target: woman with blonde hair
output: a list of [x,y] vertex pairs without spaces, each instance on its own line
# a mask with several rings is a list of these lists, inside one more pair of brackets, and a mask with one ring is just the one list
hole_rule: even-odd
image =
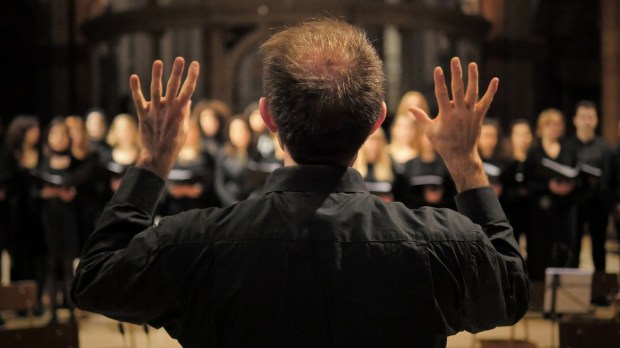
[[219,206],[220,202],[217,196],[214,185],[215,169],[215,159],[206,151],[202,147],[200,126],[197,118],[191,117],[189,121],[189,127],[184,145],[181,149],[174,165],[168,176],[167,194],[161,204],[161,213],[164,215],[173,215],[185,211],[193,209]]
[[430,113],[428,103],[426,99],[420,92],[414,91],[409,91],[403,95],[400,102],[394,119],[390,128],[390,139],[389,152],[392,160],[395,173],[402,173],[404,170],[404,164],[418,155],[416,135],[421,134],[417,128],[415,119],[407,109],[414,106],[423,109],[427,114]]
[[576,225],[575,216],[576,211],[574,189],[578,172],[575,168],[577,164],[577,152],[562,143],[565,126],[564,117],[558,109],[546,109],[541,112],[538,118],[536,132],[537,140],[528,153],[524,166],[524,174],[526,181],[526,185],[531,194],[531,201],[529,205],[529,227],[527,232],[528,266],[531,278],[536,281],[543,281],[545,269],[549,267],[567,267],[577,255],[572,255]]
[[416,107],[420,108],[428,114],[430,114],[430,110],[429,105],[427,100],[421,92],[412,90],[405,93],[401,99],[398,106],[397,110],[396,115],[405,115],[409,113],[409,108]]
[[369,191],[377,195],[387,202],[393,201],[392,184],[393,186],[394,176],[391,158],[390,158],[386,135],[382,128],[378,128],[374,133],[370,135],[360,149],[355,165],[355,167],[361,174],[364,178]]
[[403,173],[399,174],[396,182],[394,191],[395,199],[402,202],[409,208],[414,209],[424,206],[443,207],[447,207],[454,208],[452,198],[455,192],[454,184],[443,161],[424,132],[424,129],[420,123],[416,121],[420,136],[416,138],[416,142],[418,150],[418,156],[405,163]]
[[112,148],[111,153],[106,165],[107,169],[110,173],[110,184],[112,191],[116,191],[120,183],[120,179],[128,168],[136,162],[140,151],[140,144],[137,120],[131,114],[119,114],[113,120],[107,136],[107,142]]

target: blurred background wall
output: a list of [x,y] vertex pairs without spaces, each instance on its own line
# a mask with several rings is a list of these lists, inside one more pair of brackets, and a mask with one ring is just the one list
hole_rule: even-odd
[[479,61],[484,82],[495,76],[500,77],[500,89],[490,114],[507,127],[514,118],[525,118],[533,121],[542,109],[555,106],[571,117],[578,100],[589,99],[598,104],[603,120],[601,130],[607,140],[616,144],[620,114],[620,3],[612,0],[347,0],[340,1],[263,0],[22,0],[0,2],[0,86],[0,114],[5,124],[17,114],[30,113],[47,120],[57,115],[80,114],[93,107],[101,107],[111,115],[132,110],[127,82],[131,72],[147,77],[153,59],[163,59],[168,65],[177,54],[202,63],[202,74],[196,97],[217,98],[228,102],[235,111],[241,111],[247,104],[261,96],[261,69],[256,49],[265,38],[282,26],[309,18],[328,16],[342,18],[365,28],[385,62],[388,81],[386,100],[390,111],[394,112],[401,94],[412,89],[419,90],[433,101],[432,68],[438,65],[446,67],[451,56],[458,55],[465,61]]

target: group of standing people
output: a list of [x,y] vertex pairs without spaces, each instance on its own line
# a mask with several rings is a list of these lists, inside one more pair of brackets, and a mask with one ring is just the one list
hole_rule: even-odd
[[[52,321],[57,321],[57,308],[69,308],[73,319],[73,307],[68,294],[74,270],[74,260],[79,257],[83,246],[104,206],[118,188],[125,171],[137,161],[141,146],[136,118],[129,114],[119,114],[109,122],[103,110],[93,109],[83,117],[75,115],[53,118],[43,130],[37,116],[17,115],[5,129],[0,151],[0,250],[8,251],[11,261],[11,280],[35,279],[39,285],[37,314],[42,312],[43,293],[47,293],[52,311]],[[249,106],[243,114],[233,115],[225,103],[215,100],[203,100],[197,103],[192,113],[187,139],[169,176],[167,188],[157,209],[160,216],[175,214],[189,209],[229,205],[258,193],[269,172],[282,165],[281,150],[260,119],[257,103]]]
[[[576,131],[574,135],[565,137],[566,123],[564,115],[557,108],[541,111],[534,130],[527,119],[518,119],[513,121],[505,138],[498,121],[489,117],[483,121],[478,147],[487,176],[513,227],[517,240],[525,241],[529,277],[535,281],[544,281],[545,269],[551,267],[579,267],[582,236],[587,232],[591,237],[593,263],[596,272],[605,272],[605,246],[609,217],[620,197],[617,193],[620,188],[620,152],[615,151],[596,134],[598,116],[595,104],[588,100],[577,103],[572,120]],[[454,185],[443,162],[424,133],[424,127],[407,111],[412,105],[428,112],[428,103],[421,93],[413,91],[405,94],[390,127],[390,139],[381,131],[371,135],[361,149],[356,166],[364,176],[369,190],[388,200],[399,200],[411,209],[426,206],[453,208]]]
[[[17,115],[7,127],[0,155],[0,248],[8,250],[12,258],[12,279],[36,279],[39,283],[39,299],[47,288],[53,312],[51,320],[56,320],[56,309],[64,305],[71,309],[68,293],[73,271],[73,264],[104,205],[119,186],[123,174],[138,158],[140,144],[136,119],[130,114],[116,115],[110,124],[102,110],[92,110],[84,116],[55,117],[42,132],[37,117]],[[546,267],[578,267],[582,236],[587,228],[592,240],[592,252],[595,270],[605,271],[605,243],[608,218],[617,200],[619,156],[595,133],[598,121],[597,110],[593,103],[585,101],[578,103],[573,120],[577,134],[564,139],[565,119],[560,110],[548,109],[540,113],[534,131],[526,119],[514,120],[506,137],[502,137],[500,124],[492,118],[485,119],[478,146],[490,182],[499,198],[519,240],[525,234],[529,275],[532,280],[543,280]],[[195,208],[227,206],[257,194],[269,173],[282,165],[282,151],[277,140],[266,128],[260,116],[257,103],[250,104],[242,114],[233,115],[225,103],[215,100],[200,100],[193,109],[187,139],[168,178],[167,188],[158,208],[158,214],[164,216]],[[429,113],[428,103],[421,93],[413,91],[405,94],[387,132],[380,128],[367,139],[358,154],[355,166],[364,177],[369,190],[387,201],[400,201],[411,209],[426,206],[455,208],[453,200],[456,190],[446,166],[424,133],[423,127],[407,110],[414,105]]]

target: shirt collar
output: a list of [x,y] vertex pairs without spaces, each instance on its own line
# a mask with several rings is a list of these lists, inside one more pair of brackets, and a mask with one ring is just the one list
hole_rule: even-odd
[[279,168],[270,174],[263,188],[263,193],[277,192],[368,192],[364,181],[360,173],[356,170],[349,167],[345,167],[322,165],[296,165]]

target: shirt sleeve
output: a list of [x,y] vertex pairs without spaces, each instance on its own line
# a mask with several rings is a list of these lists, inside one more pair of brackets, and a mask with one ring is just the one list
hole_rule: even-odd
[[525,272],[524,261],[521,255],[519,246],[514,237],[513,231],[493,190],[489,187],[464,191],[455,197],[459,212],[467,217],[475,224],[474,228],[479,228],[484,232],[469,245],[469,253],[465,257],[467,263],[463,287],[461,315],[460,321],[463,329],[472,332],[477,332],[503,325],[511,325],[519,321],[529,308],[531,297],[531,285]]
[[172,279],[178,272],[170,271],[171,263],[162,261],[171,258],[162,256],[163,252],[160,246],[157,228],[153,226],[153,214],[165,182],[155,174],[143,169],[130,168],[123,178],[120,187],[105,208],[98,222],[95,230],[87,242],[71,288],[71,297],[76,306],[85,310],[99,313],[118,320],[137,323],[148,323],[156,327],[166,326],[167,329],[175,326],[173,312],[179,308],[179,296],[175,296],[175,283],[179,279]]

